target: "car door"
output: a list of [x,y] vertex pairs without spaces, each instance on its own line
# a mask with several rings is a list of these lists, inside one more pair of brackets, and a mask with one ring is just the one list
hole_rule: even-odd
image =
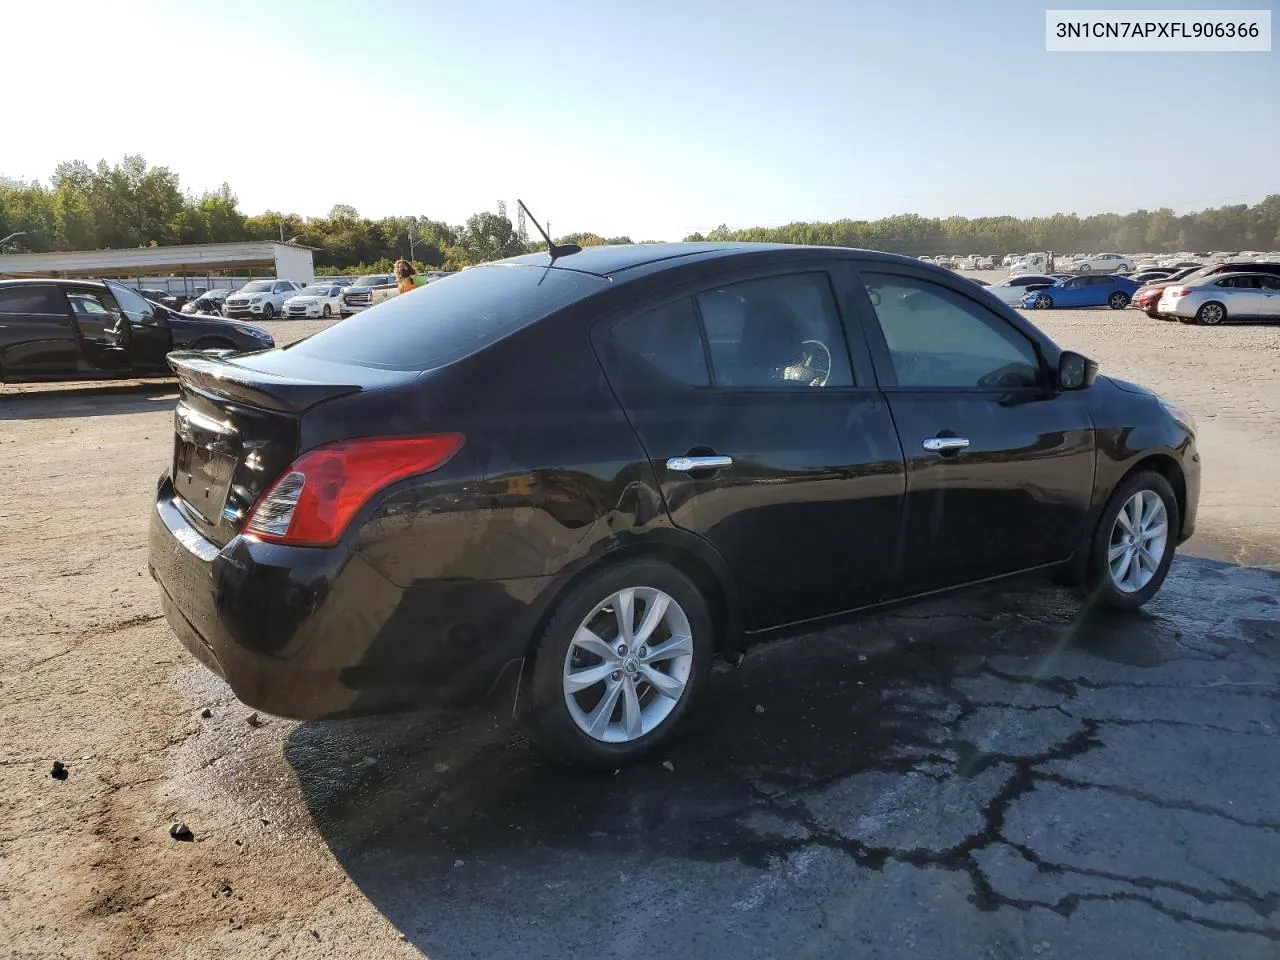
[[[893,592],[904,476],[902,455],[887,404],[875,386],[865,345],[852,366],[837,306],[840,288],[825,264],[791,265],[782,271],[730,277],[689,288],[597,326],[592,336],[617,397],[645,450],[673,524],[709,541],[721,553],[734,576],[747,630],[758,630],[838,612],[881,600]],[[833,269],[847,294],[854,274],[848,268]]]
[[[1263,298],[1259,274],[1230,277],[1231,288],[1226,301],[1228,317],[1259,317],[1263,312]],[[1224,280],[1221,284],[1225,286],[1228,281]]]
[[107,280],[104,285],[124,316],[127,327],[130,366],[136,373],[143,374],[168,373],[165,358],[172,348],[172,337],[165,308],[149,301],[132,288],[115,281]]
[[864,267],[863,317],[877,375],[897,425],[907,467],[904,532],[910,592],[919,593],[1052,564],[1069,558],[1080,542],[1093,490],[1095,447],[1093,427],[1082,392],[1057,392],[1051,388],[1050,373],[1031,332],[954,285],[916,271],[877,264]]
[[77,329],[80,346],[79,368],[87,373],[128,371],[130,364],[129,333],[128,324],[117,305],[107,292],[95,287],[66,287],[65,292]]
[[59,286],[46,283],[23,283],[0,286],[0,377],[9,382],[74,374],[79,360],[79,345],[67,301]]
[[1260,297],[1258,315],[1268,319],[1280,319],[1280,277],[1259,274],[1258,279]]

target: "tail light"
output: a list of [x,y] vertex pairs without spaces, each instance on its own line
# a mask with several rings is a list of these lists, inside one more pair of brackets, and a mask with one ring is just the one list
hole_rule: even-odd
[[1173,298],[1178,298],[1186,295],[1190,293],[1190,289],[1182,286],[1168,287],[1164,292],[1167,295]]
[[458,433],[425,436],[360,439],[329,444],[310,451],[299,457],[253,506],[245,530],[262,540],[297,546],[330,546],[337,543],[352,518],[377,492],[402,479],[438,469],[450,460],[463,445],[464,437]]

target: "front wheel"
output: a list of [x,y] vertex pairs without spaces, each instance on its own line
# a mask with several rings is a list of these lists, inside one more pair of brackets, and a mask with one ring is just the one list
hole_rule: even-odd
[[273,320],[275,312],[272,304],[269,303],[264,306],[262,313],[262,319],[265,321]]
[[1053,307],[1053,302],[1052,297],[1046,294],[1039,294],[1033,302],[1033,307],[1037,309],[1049,309]]
[[325,319],[329,319],[331,316],[331,308],[329,304],[324,304],[322,311],[322,317]]
[[636,560],[592,573],[560,602],[537,643],[530,685],[530,721],[535,737],[547,751],[571,765],[595,769],[615,769],[651,753],[672,741],[708,678],[714,645],[712,623],[707,603],[694,583],[674,567],[652,560]]
[[1109,307],[1116,310],[1123,309],[1128,306],[1129,298],[1127,294],[1117,291],[1110,295],[1108,302]]
[[1118,610],[1134,610],[1150,600],[1163,584],[1173,559],[1180,522],[1177,500],[1166,478],[1155,471],[1143,471],[1128,478],[1116,488],[1103,512],[1091,543],[1087,583],[1090,596],[1105,605]]

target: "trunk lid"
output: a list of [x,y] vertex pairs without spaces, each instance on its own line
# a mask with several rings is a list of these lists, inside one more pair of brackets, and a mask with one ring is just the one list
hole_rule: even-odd
[[412,375],[289,355],[286,351],[274,350],[258,354],[224,357],[194,352],[176,352],[167,358],[179,381],[179,399],[175,412],[171,476],[180,509],[205,537],[222,547],[240,532],[254,503],[300,454],[303,415],[325,402],[412,379]]

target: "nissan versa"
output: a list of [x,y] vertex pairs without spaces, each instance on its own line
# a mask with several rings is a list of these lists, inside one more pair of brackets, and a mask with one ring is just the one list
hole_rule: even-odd
[[857,610],[1035,570],[1077,582],[1095,601],[1130,610],[1150,600],[1194,526],[1200,481],[1194,422],[1186,412],[1137,385],[1099,375],[1092,360],[1060,348],[1011,308],[957,274],[904,257],[856,250],[753,244],[657,244],[553,250],[465,270],[287,346],[240,357],[171,354],[180,385],[172,466],[160,479],[151,523],[150,562],[169,622],[187,647],[253,708],[304,720],[469,699],[512,686],[517,709],[551,753],[581,766],[612,767],[655,750],[691,718],[715,656],[736,656],[748,643]]

